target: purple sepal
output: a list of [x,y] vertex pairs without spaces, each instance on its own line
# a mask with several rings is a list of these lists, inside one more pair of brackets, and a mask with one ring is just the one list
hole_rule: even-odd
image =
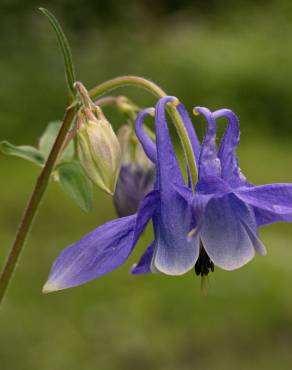
[[160,191],[160,203],[154,214],[153,219],[155,235],[155,249],[152,263],[154,268],[166,274],[173,275],[180,275],[192,269],[198,257],[199,251],[199,242],[195,239],[189,242],[186,241],[186,236],[193,226],[193,215],[191,205],[180,196],[174,186],[177,185],[186,188],[171,141],[167,125],[165,107],[167,103],[176,100],[172,97],[166,97],[157,102],[155,113],[156,140],[157,152],[157,185]]
[[74,244],[66,248],[57,258],[53,265],[47,282],[44,287],[44,292],[49,292],[69,288],[83,284],[109,272],[115,269],[125,262],[131,253],[140,236],[156,208],[159,195],[159,191],[153,191],[145,197],[136,215],[120,218],[106,223],[90,233]]
[[154,252],[155,246],[155,242],[152,242],[148,247],[137,264],[134,265],[131,270],[131,274],[136,275],[148,273],[151,273],[151,264]]

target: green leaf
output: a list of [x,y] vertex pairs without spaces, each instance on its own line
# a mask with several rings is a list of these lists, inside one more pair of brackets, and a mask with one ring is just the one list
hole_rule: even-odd
[[40,166],[44,164],[45,160],[45,159],[41,152],[35,148],[31,146],[16,146],[6,141],[2,141],[1,143],[0,141],[0,151],[4,154],[9,155],[16,156],[21,158],[32,162]]
[[92,186],[91,182],[86,175],[78,161],[73,161],[71,162],[63,163],[57,166],[58,179],[61,186],[64,191],[79,205],[81,209],[87,212],[91,210],[93,201]]
[[72,56],[69,44],[67,39],[59,23],[53,14],[48,11],[47,9],[43,8],[38,8],[48,19],[51,25],[54,30],[63,56],[68,87],[71,98],[75,97],[74,96],[74,83],[76,80],[73,63]]
[[[39,149],[40,151],[44,156],[46,160],[48,156],[56,139],[62,123],[59,121],[55,121],[57,122],[50,122],[45,131],[41,137],[39,143]],[[60,159],[59,162],[68,161],[72,160],[74,155],[74,145],[73,141],[68,144],[66,148],[62,154]]]

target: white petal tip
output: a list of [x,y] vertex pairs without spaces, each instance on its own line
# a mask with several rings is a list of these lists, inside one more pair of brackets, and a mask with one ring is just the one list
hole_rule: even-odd
[[257,252],[261,255],[259,256],[263,256],[263,257],[267,255],[267,250],[262,250]]
[[42,293],[45,294],[46,294],[60,290],[61,290],[61,288],[57,286],[59,285],[54,284],[49,281],[48,280],[44,286],[43,285]]
[[170,266],[172,267],[166,266],[165,266],[154,261],[153,265],[151,267],[151,271],[152,269],[156,272],[162,273],[166,275],[173,276],[179,276],[184,274],[190,270],[190,268],[188,269],[180,269],[175,267],[177,266]]

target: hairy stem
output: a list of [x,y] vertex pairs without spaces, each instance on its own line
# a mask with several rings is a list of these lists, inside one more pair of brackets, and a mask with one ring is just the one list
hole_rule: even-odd
[[22,250],[27,237],[34,218],[38,210],[41,201],[47,187],[50,176],[62,147],[65,138],[74,116],[75,111],[72,107],[67,109],[64,118],[63,123],[42,172],[38,178],[27,206],[21,221],[13,243],[8,255],[3,269],[0,276],[0,303],[1,303],[16,266],[20,254]]

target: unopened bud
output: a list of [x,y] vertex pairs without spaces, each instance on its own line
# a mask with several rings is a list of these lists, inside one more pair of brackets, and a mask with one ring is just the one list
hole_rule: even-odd
[[142,147],[130,126],[122,126],[118,133],[118,137],[122,151],[122,164],[114,196],[114,204],[119,217],[126,216],[136,213],[140,203],[147,193],[154,189],[153,188],[155,179],[155,167],[145,154]]
[[87,108],[83,108],[80,112],[78,117],[77,148],[78,156],[82,166],[93,183],[110,194],[114,193],[119,173],[121,160],[121,151],[119,142],[110,124],[106,119],[100,109],[96,107],[96,112],[97,116]]

